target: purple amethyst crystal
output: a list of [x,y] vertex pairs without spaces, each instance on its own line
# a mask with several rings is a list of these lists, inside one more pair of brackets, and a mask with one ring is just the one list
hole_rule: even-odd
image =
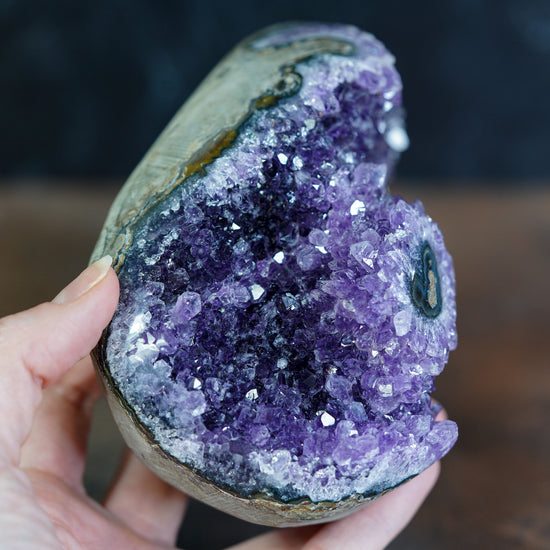
[[120,268],[121,301],[107,335],[106,359],[112,380],[143,426],[164,451],[217,485],[245,497],[260,493],[282,500],[338,501],[353,495],[376,495],[423,471],[450,450],[458,435],[454,422],[434,422],[436,408],[429,402],[435,376],[441,372],[456,342],[454,274],[440,231],[418,202],[410,204],[388,192],[386,177],[407,141],[401,106],[401,82],[390,55],[374,37],[349,26],[299,25],[258,38],[249,48],[278,48],[290,42],[328,36],[353,45],[351,55],[324,53],[307,57],[292,68],[299,78],[297,91],[258,108],[239,126],[232,142],[154,206],[134,226],[131,244]]

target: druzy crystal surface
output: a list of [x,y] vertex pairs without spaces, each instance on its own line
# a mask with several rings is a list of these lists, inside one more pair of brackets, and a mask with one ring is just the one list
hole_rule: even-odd
[[148,213],[134,230],[132,245],[120,271],[121,301],[111,325],[107,346],[107,359],[114,382],[139,419],[165,451],[212,482],[246,497],[261,493],[286,501],[306,497],[315,502],[379,493],[424,470],[448,451],[458,437],[454,422],[434,422],[437,410],[430,400],[434,377],[441,372],[456,342],[454,277],[451,258],[445,249],[441,233],[419,202],[410,204],[388,192],[386,177],[406,141],[401,106],[401,83],[391,56],[375,38],[350,27],[309,25],[258,40],[254,47],[271,47],[323,33],[348,41],[356,48],[352,56],[323,54],[300,62],[294,69],[302,78],[299,92],[257,111],[238,129],[237,139],[201,172],[191,177]]

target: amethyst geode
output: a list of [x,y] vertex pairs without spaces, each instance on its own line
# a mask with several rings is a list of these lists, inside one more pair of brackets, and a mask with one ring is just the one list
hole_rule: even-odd
[[[437,409],[430,400],[434,377],[441,372],[456,342],[454,274],[440,231],[418,202],[410,204],[388,192],[386,178],[406,140],[401,105],[401,82],[390,55],[379,41],[353,27],[334,25],[291,25],[268,30],[239,46],[249,56],[299,47],[308,50],[278,66],[274,85],[252,100],[233,127],[224,127],[184,165],[165,166],[165,190],[151,195],[119,230],[101,252],[115,250],[122,294],[119,306],[97,354],[113,389],[139,427],[163,452],[216,486],[247,499],[262,495],[285,503],[301,499],[317,503],[375,496],[424,470],[447,452],[457,439],[456,425],[451,421],[434,422]],[[172,150],[189,146],[171,130]],[[237,78],[232,72],[218,78]]]

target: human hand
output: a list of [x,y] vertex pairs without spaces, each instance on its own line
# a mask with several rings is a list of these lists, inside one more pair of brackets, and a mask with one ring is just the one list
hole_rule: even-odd
[[[101,506],[86,494],[83,482],[87,438],[93,406],[100,395],[100,389],[88,356],[114,312],[118,297],[118,282],[108,257],[89,267],[51,302],[0,320],[0,534],[0,547],[12,550],[60,550],[87,549],[148,550],[172,548],[184,513],[187,497],[155,476],[132,455],[127,458]],[[316,548],[375,549],[384,548],[408,522],[437,479],[439,468],[437,463],[415,479],[349,517],[327,525],[275,530],[233,548],[241,550]]]

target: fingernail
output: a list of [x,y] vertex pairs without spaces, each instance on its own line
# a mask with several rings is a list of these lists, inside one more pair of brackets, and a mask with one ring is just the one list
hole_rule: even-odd
[[61,291],[52,301],[59,304],[67,303],[77,299],[103,280],[112,264],[112,256],[106,255],[88,267],[74,280]]

